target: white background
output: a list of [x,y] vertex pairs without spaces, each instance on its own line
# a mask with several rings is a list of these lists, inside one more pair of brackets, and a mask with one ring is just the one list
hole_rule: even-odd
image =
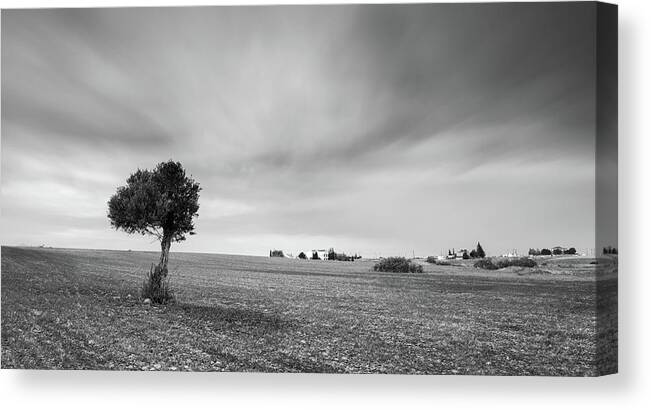
[[[194,374],[86,371],[82,372],[0,370],[0,406],[7,408],[75,409],[80,408],[171,408],[180,409],[201,407],[272,408],[410,408],[418,406],[463,409],[538,409],[562,408],[583,409],[649,408],[651,398],[649,317],[651,294],[651,273],[645,252],[651,244],[650,203],[651,170],[649,122],[651,115],[650,94],[651,2],[643,0],[616,1],[619,6],[620,85],[619,210],[620,282],[619,286],[620,348],[619,375],[598,378],[484,377],[454,376],[430,376],[247,374]],[[184,5],[178,1],[0,1],[2,8],[29,7],[56,7],[159,5]],[[239,4],[247,2],[191,0],[188,4]],[[250,3],[264,4],[284,3],[276,1],[255,1]]]

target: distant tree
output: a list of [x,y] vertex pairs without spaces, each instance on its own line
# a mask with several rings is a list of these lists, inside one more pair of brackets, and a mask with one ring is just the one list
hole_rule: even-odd
[[307,257],[305,253],[301,251],[298,256],[299,259],[303,259],[303,260],[307,259]]
[[462,257],[465,260],[470,259],[470,256],[467,251],[464,251]]
[[270,257],[283,257],[285,256],[283,251],[281,250],[273,250],[271,251],[270,252]]
[[474,248],[472,251],[471,249],[469,256],[473,259],[478,258],[477,252]]
[[481,258],[485,258],[486,256],[486,254],[482,247],[480,243],[478,242],[476,249],[476,251],[477,257]]
[[570,247],[570,248],[564,251],[564,254],[573,255],[575,255],[577,252],[575,248],[574,247]]
[[337,255],[333,248],[330,248],[327,255],[328,260],[337,260]]
[[548,256],[552,255],[552,251],[551,250],[547,248],[543,248],[542,250],[541,248],[540,254],[543,255]]
[[552,254],[555,255],[559,255],[563,254],[563,250],[558,248],[554,248],[556,249],[553,249]]
[[310,259],[315,260],[320,260],[321,258],[319,256],[317,251],[313,251],[312,258]]
[[603,248],[603,254],[617,254],[617,249],[611,246],[608,246]]

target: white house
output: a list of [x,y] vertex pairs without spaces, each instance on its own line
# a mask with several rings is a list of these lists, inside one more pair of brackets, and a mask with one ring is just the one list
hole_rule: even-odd
[[324,249],[315,249],[317,250],[312,250],[312,254],[311,255],[307,255],[309,259],[313,259],[312,258],[315,252],[321,260],[327,260],[328,258],[328,250]]

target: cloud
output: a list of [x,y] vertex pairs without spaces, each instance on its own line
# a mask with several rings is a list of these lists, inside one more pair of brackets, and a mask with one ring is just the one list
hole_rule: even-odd
[[[128,238],[107,232],[104,208],[109,197],[135,168],[150,168],[169,158],[181,161],[203,187],[197,235],[179,249],[264,254],[271,239],[288,245],[327,240],[369,252],[397,252],[411,247],[427,253],[450,242],[491,241],[496,248],[539,246],[552,235],[588,247],[594,238],[594,75],[594,39],[593,4],[480,4],[72,9],[2,11],[2,154],[3,224],[39,217],[40,224],[24,224],[27,231],[4,239],[41,242],[44,235],[67,246],[129,246]],[[75,232],[96,232],[98,242],[50,233],[65,230],[46,216],[68,216]],[[529,214],[546,216],[533,229]],[[561,197],[567,206],[555,206]]]

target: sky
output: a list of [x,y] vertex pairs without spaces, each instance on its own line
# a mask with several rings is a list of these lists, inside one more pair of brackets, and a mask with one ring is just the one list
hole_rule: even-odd
[[595,247],[595,42],[594,5],[590,3],[379,5],[2,10],[2,41],[1,244],[86,248],[159,250],[156,240],[113,230],[107,218],[107,200],[133,171],[171,159],[181,162],[202,187],[195,236],[172,246],[172,251],[266,255],[271,248],[296,253],[324,247],[370,257],[396,255],[436,255],[451,248],[474,247],[478,240],[489,254],[561,245],[583,250]]

